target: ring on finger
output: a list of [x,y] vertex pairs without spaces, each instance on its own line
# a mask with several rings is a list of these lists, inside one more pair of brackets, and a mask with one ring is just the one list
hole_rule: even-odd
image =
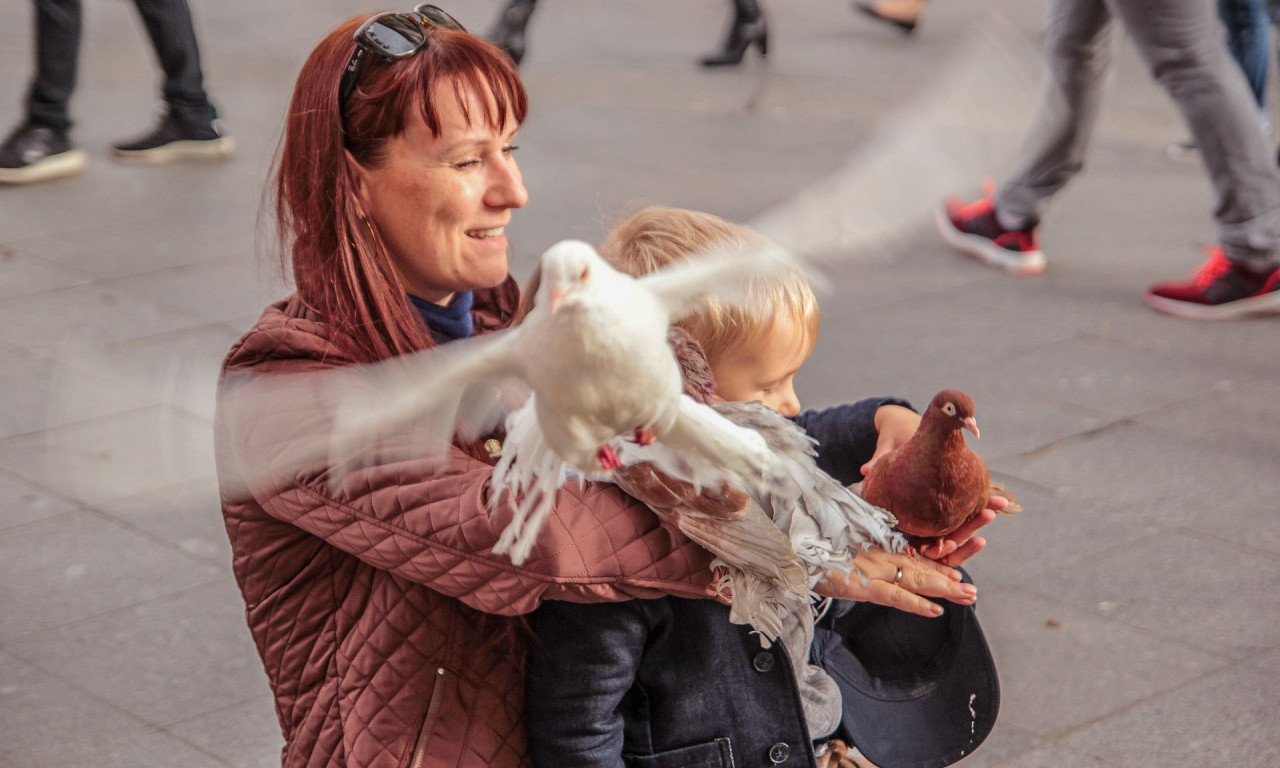
[[901,567],[897,565],[896,570],[894,577],[891,582],[894,586],[898,586],[903,576],[903,571]]

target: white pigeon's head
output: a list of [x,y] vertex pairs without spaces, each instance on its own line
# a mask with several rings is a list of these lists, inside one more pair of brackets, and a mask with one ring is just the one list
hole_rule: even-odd
[[551,313],[557,312],[565,302],[580,294],[590,285],[591,281],[610,268],[598,255],[593,247],[585,242],[577,240],[565,240],[554,245],[543,254],[541,264],[541,281],[537,303],[548,307]]

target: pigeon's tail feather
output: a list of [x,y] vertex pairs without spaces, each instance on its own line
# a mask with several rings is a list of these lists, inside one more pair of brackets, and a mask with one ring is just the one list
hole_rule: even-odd
[[789,613],[787,595],[792,593],[771,582],[762,579],[718,557],[710,566],[718,575],[716,584],[717,592],[730,600],[730,622],[751,626],[758,634],[763,648],[771,648],[772,641],[784,635],[784,625]]
[[568,466],[548,445],[537,422],[535,400],[531,396],[525,405],[513,412],[507,419],[507,434],[501,457],[491,477],[492,493],[490,503],[495,506],[505,501],[512,506],[513,517],[500,536],[493,550],[499,554],[508,553],[514,564],[520,565],[528,558],[539,532],[553,509],[556,493],[567,477]]
[[1016,501],[1017,496],[1012,492],[1007,490],[1003,484],[994,480],[990,484],[990,495],[997,495],[1008,499],[1009,504],[999,512],[1011,515],[1024,510]]

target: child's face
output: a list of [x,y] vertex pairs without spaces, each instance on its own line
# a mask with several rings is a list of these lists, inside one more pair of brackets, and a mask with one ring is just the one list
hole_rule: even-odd
[[716,396],[723,401],[760,401],[785,416],[794,416],[800,412],[800,403],[794,391],[793,378],[812,352],[812,341],[806,339],[795,321],[787,318],[778,318],[768,332],[753,342],[747,342],[722,354],[711,367],[716,383]]

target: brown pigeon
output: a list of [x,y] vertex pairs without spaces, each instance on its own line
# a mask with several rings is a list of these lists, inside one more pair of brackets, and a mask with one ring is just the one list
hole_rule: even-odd
[[[875,463],[864,480],[861,492],[864,499],[893,513],[898,519],[897,529],[905,535],[910,543],[918,547],[938,540],[962,525],[984,509],[993,490],[1007,496],[999,484],[992,485],[984,460],[967,446],[961,430],[966,428],[979,437],[973,398],[963,391],[947,388],[933,398],[913,436],[905,443],[882,457]],[[1009,512],[1021,509],[1011,504]]]

